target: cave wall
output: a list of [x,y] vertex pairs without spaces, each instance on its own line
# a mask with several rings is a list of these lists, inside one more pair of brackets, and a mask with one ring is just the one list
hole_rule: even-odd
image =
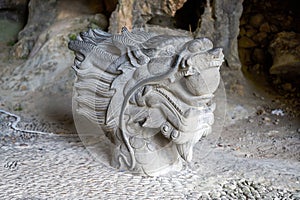
[[[116,8],[117,0],[79,0],[75,1],[71,0],[52,0],[48,1],[32,0],[0,0],[0,12],[2,8],[6,10],[13,10],[21,8],[26,8],[24,12],[20,13],[20,19],[27,23],[24,28],[19,32],[17,39],[17,43],[14,45],[13,56],[17,58],[28,58],[32,52],[41,34],[54,24],[59,21],[70,18],[74,18],[82,16],[83,20],[87,15],[94,15],[98,13],[101,13],[107,16],[110,16],[111,12]],[[103,20],[107,19],[98,19],[99,22],[95,21],[95,24],[102,24]]]
[[180,9],[187,0],[142,0],[138,1],[128,0],[119,0],[116,10],[112,14],[110,20],[110,24],[109,31],[113,33],[118,33],[124,25],[130,29],[134,28],[145,27],[148,21],[155,16],[173,17],[178,9]]
[[[116,10],[111,14],[109,31],[115,33],[119,32],[123,26],[127,26],[129,28],[147,27],[149,21],[153,20],[156,16],[161,18],[157,19],[163,22],[159,25],[172,28],[184,28],[189,31],[193,31],[193,34],[198,37],[208,37],[213,41],[215,46],[222,47],[224,50],[225,58],[228,66],[232,69],[240,69],[241,65],[239,59],[237,47],[237,37],[239,33],[239,20],[242,13],[242,0],[231,0],[219,1],[215,0],[209,1],[177,0],[143,0],[139,1],[125,0],[120,0]],[[197,27],[195,31],[192,30],[195,23],[191,24],[179,25],[181,21],[188,23],[190,22],[185,20],[191,17],[191,16],[200,18],[196,22]],[[178,19],[178,13],[186,4],[191,4],[191,6],[187,6],[186,11],[184,11],[190,15],[181,15],[182,19]]]
[[27,5],[28,5],[29,0],[0,0],[0,28],[1,32],[0,43],[2,42],[6,42],[10,44],[10,45],[14,44],[17,40],[18,34],[19,31],[23,29],[27,21],[28,9]]
[[115,0],[111,1],[107,0],[90,0],[86,1],[82,0],[75,1],[67,0],[56,0],[46,1],[30,0],[28,5],[29,11],[28,20],[26,26],[19,34],[17,43],[14,48],[14,57],[27,58],[30,54],[40,34],[48,28],[52,24],[61,19],[79,16],[79,14],[90,14],[103,13],[109,20],[108,32],[118,33],[124,25],[130,29],[143,27],[147,30],[147,26],[152,26],[164,28],[171,28],[170,33],[173,31],[185,31],[185,35],[193,35],[196,37],[207,37],[211,39],[215,46],[223,48],[227,65],[232,69],[240,69],[240,63],[237,48],[237,38],[239,31],[239,21],[242,11],[242,0],[226,0],[222,1],[212,0],[143,0],[136,1],[132,0]]
[[[240,69],[240,63],[237,50],[237,37],[239,30],[239,21],[242,11],[242,0],[232,0],[220,1],[214,0],[210,1],[200,0],[142,0],[138,1],[130,0],[115,0],[111,1],[105,0],[72,1],[66,0],[57,1],[59,0],[46,1],[30,0],[28,6],[29,13],[27,23],[24,29],[18,34],[18,41],[14,49],[14,57],[25,58],[29,56],[40,34],[56,21],[68,17],[76,17],[76,13],[93,14],[98,13],[102,13],[109,17],[109,31],[113,33],[118,33],[124,25],[130,29],[135,28],[146,27],[152,24],[162,27],[168,27],[172,29],[183,29],[198,37],[208,37],[213,40],[215,46],[223,47],[225,56],[228,66],[232,69]],[[62,6],[65,1],[69,6]],[[22,1],[24,5],[27,1]]]
[[243,71],[254,79],[265,79],[280,91],[283,90],[290,92],[296,91],[296,87],[300,85],[298,78],[300,74],[300,8],[297,4],[297,0],[288,0],[284,1],[276,0],[266,0],[262,1],[252,0],[248,0],[243,3],[244,10],[240,22],[240,33],[238,37],[239,51]]
[[239,34],[239,21],[242,14],[243,9],[241,0],[225,0],[221,1],[216,0],[208,2],[203,15],[202,14],[201,22],[197,31],[196,32],[197,36],[204,36],[210,38],[213,42],[215,46],[223,48],[223,52],[225,56],[225,60],[228,67],[233,70],[237,70],[240,69],[241,65],[238,54],[237,38]]
[[70,68],[73,64],[74,58],[73,52],[68,49],[68,42],[76,37],[79,32],[87,30],[88,27],[107,30],[108,22],[106,15],[100,13],[102,8],[99,5],[99,1],[93,0],[80,0],[76,1],[68,0],[52,0],[48,1],[30,0],[27,6],[29,11],[28,17],[26,26],[18,33],[18,41],[11,47],[9,59],[13,61],[21,61],[13,67],[6,67],[5,64],[0,65],[0,89],[16,91],[35,91],[39,90],[52,91],[52,93],[61,93],[69,94],[72,89],[73,79],[74,81],[73,72]]
[[57,1],[48,1],[30,0],[28,4],[28,12],[27,21],[26,25],[23,30],[20,31],[18,35],[18,40],[17,45],[16,43],[14,47],[13,56],[19,58],[27,58],[32,50],[37,39],[40,34],[54,22],[56,15],[56,11]]

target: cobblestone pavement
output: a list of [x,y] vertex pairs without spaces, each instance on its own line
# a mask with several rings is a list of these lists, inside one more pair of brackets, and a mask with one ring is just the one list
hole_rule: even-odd
[[51,125],[37,122],[26,123],[22,122],[18,125],[19,129],[13,126],[17,118],[6,113],[0,112],[0,199],[110,199],[300,199],[300,162],[282,160],[245,158],[235,157],[215,145],[211,146],[211,152],[204,158],[200,158],[200,155],[195,155],[193,162],[186,166],[181,172],[159,177],[145,177],[133,175],[113,169],[95,160],[76,134],[59,134],[27,132],[21,129],[39,130],[46,132]]

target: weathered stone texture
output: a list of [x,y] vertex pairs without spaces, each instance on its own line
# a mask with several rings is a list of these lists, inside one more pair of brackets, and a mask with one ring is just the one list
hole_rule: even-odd
[[272,55],[273,59],[273,64],[271,68],[270,69],[270,73],[273,74],[295,74],[300,75],[300,34],[298,34],[294,32],[281,32],[276,35],[275,39],[271,42],[269,50]]
[[18,58],[23,58],[28,57],[33,47],[35,42],[40,34],[48,27],[54,22],[56,15],[57,8],[56,5],[57,2],[55,0],[49,1],[30,0],[28,7],[29,9],[29,14],[27,23],[24,29],[19,33],[18,38],[18,43],[15,45],[14,56]]
[[239,34],[239,22],[243,9],[242,4],[243,0],[229,0],[221,1],[215,0],[212,5],[213,11],[213,18],[215,18],[214,27],[215,29],[213,35],[214,35],[213,40],[215,46],[221,46],[223,49],[226,61],[230,68],[235,69],[239,69],[241,66],[238,55],[237,37]]
[[209,104],[219,85],[220,79],[219,69],[223,62],[224,57],[220,48],[213,48],[212,42],[206,38],[199,38],[161,35],[135,30],[130,32],[124,27],[121,34],[113,35],[98,29],[90,30],[79,35],[76,40],[70,42],[69,47],[76,55],[73,68],[76,72],[77,78],[74,85],[73,106],[74,117],[78,133],[85,137],[87,132],[91,135],[105,134],[115,146],[113,152],[111,165],[120,169],[128,169],[134,173],[150,175],[158,175],[182,169],[182,159],[190,163],[192,159],[194,145],[203,137],[212,132],[212,126],[214,119],[215,104]]
[[110,32],[115,33],[119,33],[121,29],[124,25],[130,29],[134,27],[144,27],[149,20],[154,16],[174,16],[177,10],[181,8],[186,1],[187,0],[153,0],[155,1],[145,0],[136,1],[130,0],[121,0],[117,6],[117,8],[112,14],[110,21]]
[[[229,66],[233,69],[239,69],[241,65],[238,56],[237,41],[237,37],[239,33],[239,20],[242,13],[242,0],[228,0],[226,1],[212,1],[211,5],[208,1],[203,15],[201,17],[199,27],[194,34],[197,36],[208,37],[213,41],[214,45],[222,47],[224,50],[225,57]],[[172,0],[157,1],[144,0],[140,1],[122,0],[115,11],[114,11],[110,20],[110,32],[114,33],[118,33],[124,25],[130,28],[137,27],[146,27],[148,21],[157,16],[164,20],[163,16],[168,17],[173,17],[176,13],[176,11],[182,7],[187,0]]]

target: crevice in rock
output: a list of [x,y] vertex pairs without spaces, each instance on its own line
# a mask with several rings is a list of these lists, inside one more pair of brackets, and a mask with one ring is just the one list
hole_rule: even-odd
[[17,36],[19,31],[23,29],[27,22],[28,18],[28,4],[29,0],[18,1],[12,0],[13,1],[4,0],[0,0],[0,29],[2,33],[0,38],[0,42],[6,42],[10,45],[13,45],[17,40]]
[[204,12],[204,9],[206,4],[206,0],[187,0],[187,1],[181,8],[177,10],[174,17],[166,15],[156,15],[151,18],[147,23],[148,24],[163,26],[164,27],[181,29],[193,32],[196,30],[199,25],[199,21],[201,20],[201,17]]
[[149,24],[154,25],[158,25],[163,27],[174,28],[176,27],[176,22],[174,18],[175,17],[161,15],[157,15],[153,17],[146,23]]
[[214,0],[211,0],[209,1],[211,9],[212,13],[211,11],[212,15],[211,16],[214,21],[217,21],[216,13],[215,9],[215,5]]
[[190,31],[195,31],[199,24],[199,20],[200,20],[203,13],[204,13],[204,9],[206,4],[206,0],[188,0],[183,6],[183,7],[178,10],[177,11],[174,18],[175,18],[176,24],[175,23],[176,28],[178,28]]
[[103,10],[103,14],[109,19],[112,13],[116,8],[118,4],[118,0],[103,0],[102,3],[104,12]]

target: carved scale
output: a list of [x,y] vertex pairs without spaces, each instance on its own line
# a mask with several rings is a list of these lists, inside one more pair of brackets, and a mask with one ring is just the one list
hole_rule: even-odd
[[77,76],[74,86],[74,92],[73,99],[76,103],[74,109],[77,114],[83,116],[93,123],[100,125],[106,135],[115,146],[111,165],[117,168],[130,170],[135,173],[151,175],[157,175],[181,168],[183,159],[188,162],[192,160],[193,147],[202,137],[211,132],[211,126],[214,121],[214,106],[211,102],[213,95],[219,84],[220,77],[219,68],[224,60],[221,48],[213,48],[212,42],[206,38],[195,38],[178,36],[158,35],[138,30],[129,31],[124,27],[121,34],[113,35],[97,29],[81,33],[76,40],[70,41],[69,48],[74,51],[76,56],[73,68]]

